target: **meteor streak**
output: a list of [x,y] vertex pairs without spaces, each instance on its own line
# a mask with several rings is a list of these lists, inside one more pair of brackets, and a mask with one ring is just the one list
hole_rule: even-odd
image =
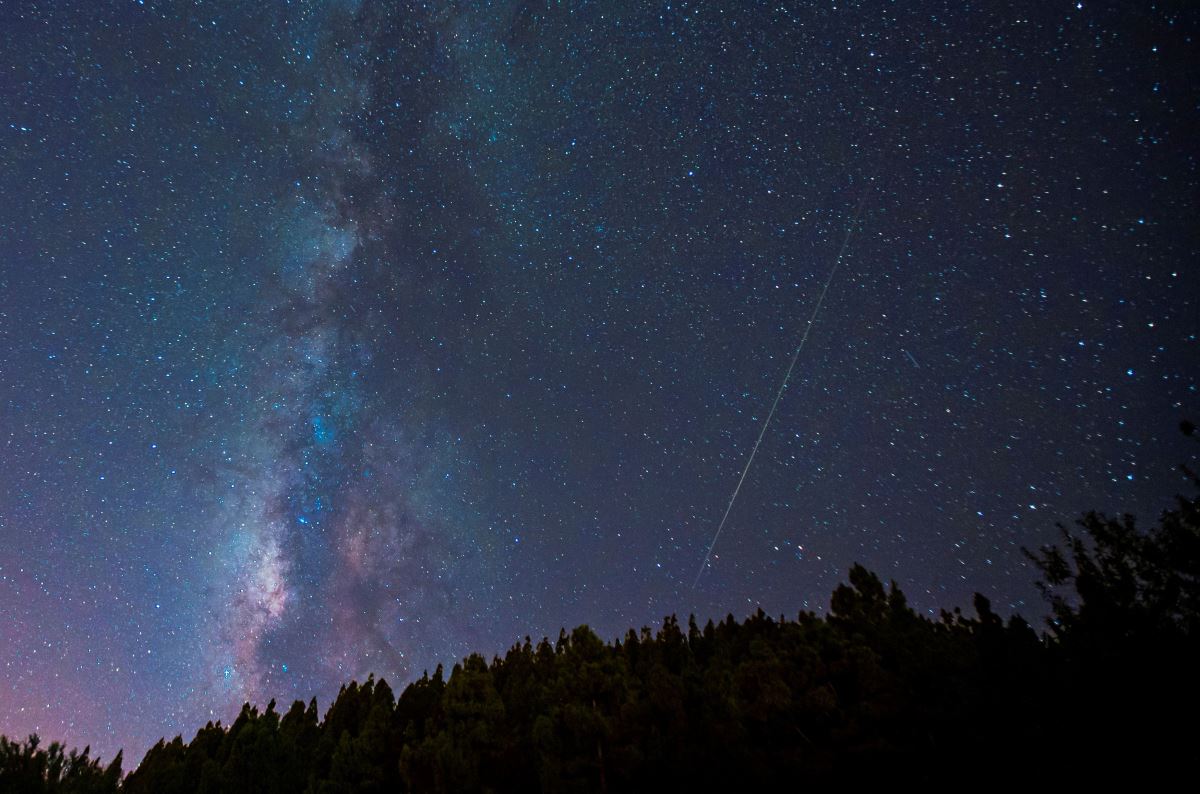
[[696,588],[702,575],[708,564],[716,544],[721,534],[756,455],[789,381],[791,375],[822,307],[826,295],[848,247],[853,231],[859,220],[870,193],[869,187],[860,200],[853,219],[848,228],[842,244],[824,283],[813,310],[778,389],[769,412],[763,423],[755,443],[733,491],[724,513],[693,582],[692,589]]

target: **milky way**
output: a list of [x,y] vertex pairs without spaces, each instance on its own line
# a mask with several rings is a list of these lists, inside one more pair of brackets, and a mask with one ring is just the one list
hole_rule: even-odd
[[[982,592],[1007,612],[1043,615],[1024,547],[1037,547],[1087,508],[1154,516],[1183,485],[1173,467],[1196,456],[1174,428],[1197,411],[1197,13],[1182,3],[1127,9],[1072,2],[1017,9],[939,3],[115,2],[7,3],[0,9],[0,652],[0,734],[37,733],[137,759],[153,741],[234,716],[242,701],[330,700],[341,683],[373,673],[400,685],[439,664],[587,622],[605,637],[676,614],[706,617],[819,609],[856,560],[897,581],[917,608],[935,614]],[[710,558],[704,557],[803,335],[809,335]],[[821,292],[849,229],[854,233],[827,294]]]
[[[371,17],[355,18],[357,8],[334,6],[283,19],[302,48],[304,81],[287,103],[301,106],[282,128],[283,158],[294,160],[299,178],[280,188],[265,242],[259,294],[252,299],[247,339],[239,340],[228,355],[241,356],[252,401],[238,409],[230,453],[216,465],[211,502],[221,506],[212,530],[223,542],[207,577],[215,583],[211,607],[217,618],[205,624],[206,673],[230,706],[278,688],[328,690],[328,683],[378,673],[400,680],[412,673],[403,649],[415,639],[405,622],[444,622],[451,599],[436,583],[448,575],[429,551],[431,543],[449,544],[453,533],[422,516],[418,491],[427,488],[424,468],[439,457],[438,442],[425,438],[429,420],[413,419],[404,408],[412,373],[397,366],[394,352],[381,362],[376,356],[398,333],[394,315],[405,307],[393,274],[402,245],[380,243],[412,210],[379,186],[370,147],[356,139],[354,125],[372,112],[370,37],[351,43],[330,31],[363,32]],[[418,343],[404,335],[395,344]]]

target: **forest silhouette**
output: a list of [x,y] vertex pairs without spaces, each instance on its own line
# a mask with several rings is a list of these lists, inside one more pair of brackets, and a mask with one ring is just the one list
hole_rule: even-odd
[[[648,627],[606,644],[584,625],[536,644],[527,639],[489,662],[478,653],[410,684],[396,697],[385,680],[346,684],[322,719],[316,701],[296,701],[285,712],[246,705],[230,726],[209,722],[190,740],[160,740],[133,771],[122,778],[120,754],[109,764],[57,744],[0,739],[0,792],[179,794],[184,792],[753,791],[914,782],[970,786],[1153,783],[1190,771],[1198,694],[1200,603],[1200,507],[1196,496],[1179,497],[1152,528],[1140,529],[1132,517],[1087,513],[1073,528],[1061,527],[1060,543],[1026,554],[1037,568],[1050,615],[1041,633],[1016,615],[1004,621],[979,594],[971,617],[956,609],[932,620],[913,611],[900,590],[857,564],[833,594],[827,616],[802,611],[795,620],[758,612],[746,619],[681,625],[673,615],[654,633]],[[1200,494],[1200,478],[1184,467],[1192,487]]]

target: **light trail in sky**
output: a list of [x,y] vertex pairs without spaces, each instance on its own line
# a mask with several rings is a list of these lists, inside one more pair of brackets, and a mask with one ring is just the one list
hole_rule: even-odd
[[694,590],[709,563],[713,551],[726,523],[753,462],[782,397],[792,373],[814,325],[834,277],[838,270],[848,248],[852,234],[861,216],[870,193],[869,187],[860,200],[837,255],[831,267],[787,369],[778,389],[768,414],[761,427],[760,432],[730,498],[725,511],[692,584]]

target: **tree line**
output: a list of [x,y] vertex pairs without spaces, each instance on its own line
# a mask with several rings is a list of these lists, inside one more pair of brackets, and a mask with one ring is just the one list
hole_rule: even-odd
[[1200,510],[1196,497],[1180,497],[1152,529],[1142,531],[1131,516],[1086,515],[1055,545],[1030,553],[1051,611],[1042,633],[1017,616],[1004,620],[977,594],[972,616],[955,609],[932,620],[912,610],[900,589],[858,565],[832,595],[827,616],[802,611],[795,619],[758,612],[746,619],[681,625],[673,615],[656,631],[644,628],[607,644],[584,626],[534,644],[529,638],[489,661],[477,653],[408,685],[397,696],[383,679],[348,683],[322,718],[315,700],[295,702],[285,711],[246,705],[230,726],[210,722],[191,739],[161,740],[124,779],[119,756],[106,767],[83,752],[0,738],[0,792],[175,794],[198,792],[334,792],[764,790],[916,782],[972,785],[1149,782],[1188,769],[1197,731],[1187,728],[1199,704],[1197,634],[1200,618]]

